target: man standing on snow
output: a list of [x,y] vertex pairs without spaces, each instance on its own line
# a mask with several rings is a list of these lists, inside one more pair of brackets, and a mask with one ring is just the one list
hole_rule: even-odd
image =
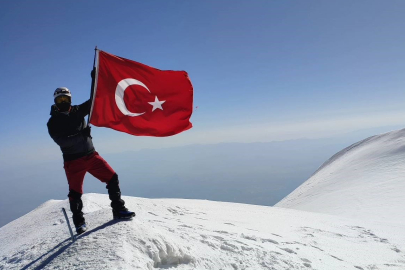
[[88,172],[101,181],[107,184],[108,193],[111,200],[111,205],[114,219],[130,219],[135,216],[135,213],[130,211],[125,207],[125,203],[121,198],[118,176],[108,163],[95,151],[90,133],[90,126],[87,125],[84,117],[90,113],[91,102],[89,100],[80,105],[71,106],[71,93],[66,87],[60,87],[55,90],[54,95],[54,100],[55,104],[51,107],[51,116],[47,124],[49,133],[52,138],[60,147],[63,154],[64,166],[69,186],[69,195],[70,208],[73,214],[73,221],[76,228],[76,232],[80,234],[87,230],[86,225],[82,210],[83,206],[82,200],[84,175]]

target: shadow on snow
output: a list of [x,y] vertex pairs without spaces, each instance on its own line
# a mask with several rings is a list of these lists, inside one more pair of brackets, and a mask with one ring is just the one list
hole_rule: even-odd
[[[36,263],[42,260],[42,261],[39,265],[32,269],[37,270],[44,268],[46,266],[61,254],[75,242],[68,242],[72,239],[69,237],[38,258],[22,268],[20,269],[22,270],[26,270],[30,267],[34,265]],[[99,226],[76,237],[76,241],[91,234],[114,224],[120,221],[121,220],[112,220],[108,222]],[[43,258],[48,257],[45,259]]]

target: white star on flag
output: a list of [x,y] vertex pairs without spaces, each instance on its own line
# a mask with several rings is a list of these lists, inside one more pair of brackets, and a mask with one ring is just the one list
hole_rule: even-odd
[[163,110],[162,105],[165,101],[159,101],[156,95],[155,97],[155,101],[153,102],[147,102],[153,106],[152,113],[155,109],[159,109]]

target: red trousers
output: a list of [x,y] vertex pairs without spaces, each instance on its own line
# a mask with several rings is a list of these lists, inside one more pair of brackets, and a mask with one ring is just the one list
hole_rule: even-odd
[[102,182],[107,183],[111,180],[115,173],[115,172],[111,167],[98,153],[99,152],[95,152],[89,155],[72,161],[68,161],[64,162],[64,168],[66,173],[67,179],[69,185],[69,189],[77,192],[83,195],[83,187],[84,177],[87,171],[96,178]]

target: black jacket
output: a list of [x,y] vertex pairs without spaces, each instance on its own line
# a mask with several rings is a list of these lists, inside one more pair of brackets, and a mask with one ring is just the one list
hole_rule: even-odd
[[69,161],[77,159],[95,152],[91,137],[83,135],[82,132],[87,125],[84,117],[89,114],[91,105],[90,100],[89,100],[80,105],[72,106],[70,111],[68,114],[60,113],[55,105],[52,105],[51,110],[51,116],[47,124],[49,134],[56,143],[60,146],[63,156],[64,161]]

